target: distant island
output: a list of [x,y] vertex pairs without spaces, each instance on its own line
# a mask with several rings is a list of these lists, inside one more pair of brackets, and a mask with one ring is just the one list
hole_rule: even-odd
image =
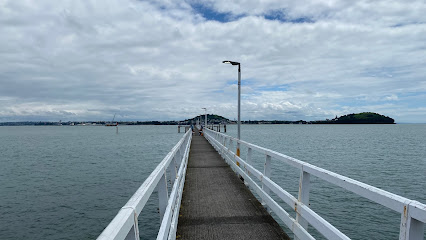
[[[311,121],[297,120],[299,121],[270,120],[256,120],[242,121],[242,124],[393,124],[396,122],[392,118],[372,112],[365,112],[361,113],[354,113],[331,119]],[[72,126],[81,125],[105,125],[107,121],[84,121],[52,122],[45,122],[41,121],[35,122],[28,121],[26,122],[0,122],[0,126],[57,126],[68,125]],[[118,125],[189,125],[194,124],[201,119],[203,123],[205,115],[198,115],[196,117],[179,121],[119,121]],[[237,120],[231,120],[215,114],[207,114],[208,124],[236,124]]]
[[329,120],[328,119],[324,121],[313,121],[310,123],[315,124],[393,124],[395,123],[394,119],[390,118],[390,117],[371,112],[364,112],[362,113],[345,115],[338,118],[337,117],[333,119]]

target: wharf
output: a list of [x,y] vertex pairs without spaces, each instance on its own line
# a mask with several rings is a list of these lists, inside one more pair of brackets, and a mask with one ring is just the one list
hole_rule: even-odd
[[184,189],[182,200],[177,232],[177,239],[290,239],[287,235],[261,204],[204,137],[198,135],[197,131],[193,137],[191,145]]

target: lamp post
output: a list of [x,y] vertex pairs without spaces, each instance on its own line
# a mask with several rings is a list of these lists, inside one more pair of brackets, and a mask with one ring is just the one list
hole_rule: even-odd
[[207,128],[207,108],[201,108],[205,110],[205,126],[203,127]]
[[[239,62],[229,61],[223,61],[223,63],[235,65],[238,65],[238,126],[237,139],[240,140],[240,130],[241,120],[240,116],[241,110],[241,65]],[[237,156],[240,156],[240,144],[238,141],[237,146]]]

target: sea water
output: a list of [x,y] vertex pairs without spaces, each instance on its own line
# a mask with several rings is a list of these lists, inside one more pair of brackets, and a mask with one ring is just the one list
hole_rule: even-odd
[[[0,239],[95,239],[102,231],[152,171],[184,134],[177,132],[177,126],[118,126],[118,132],[115,127],[93,126],[20,126],[16,127],[0,127]],[[398,124],[394,125],[242,125],[241,139],[285,154],[337,173],[426,204],[426,124]],[[400,214],[315,178],[311,177],[310,207],[352,239],[398,239]],[[158,199],[155,192],[140,215],[140,233],[142,239],[154,239],[159,226]],[[297,197],[299,171],[273,159],[272,179]],[[260,170],[263,165],[265,156],[254,154],[254,165]],[[228,135],[236,136],[236,125],[227,125]],[[311,230],[315,237],[322,238],[316,231]],[[291,207],[285,207],[291,214]],[[247,153],[242,149],[242,157]]]
[[[0,239],[95,239],[108,224],[137,189],[183,135],[177,133],[177,126],[119,126],[117,131],[116,127],[93,126],[20,126],[18,127],[0,127]],[[159,224],[159,218],[156,212],[155,200],[151,200],[142,214],[146,215],[141,234],[146,239],[152,239]]]
[[[271,149],[317,166],[402,196],[414,200],[426,203],[426,124],[399,124],[395,125],[242,125],[241,138],[251,143]],[[326,220],[352,239],[398,239],[401,215],[389,209],[315,177],[311,177],[310,207]],[[272,179],[297,198],[298,194],[300,171],[279,161],[272,160]],[[265,156],[257,154],[253,163],[258,169],[263,171]],[[318,239],[325,239],[311,227],[309,231]],[[282,202],[286,210],[295,218],[294,210]],[[231,127],[227,134],[236,137],[236,128]],[[241,157],[246,156],[246,151],[242,148]]]

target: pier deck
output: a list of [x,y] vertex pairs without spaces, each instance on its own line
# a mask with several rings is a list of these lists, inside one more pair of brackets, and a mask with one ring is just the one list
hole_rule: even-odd
[[180,213],[178,224],[177,235],[177,239],[290,239],[278,224],[267,212],[260,203],[216,151],[207,141],[204,137],[200,136],[196,132],[192,140],[187,172]]

